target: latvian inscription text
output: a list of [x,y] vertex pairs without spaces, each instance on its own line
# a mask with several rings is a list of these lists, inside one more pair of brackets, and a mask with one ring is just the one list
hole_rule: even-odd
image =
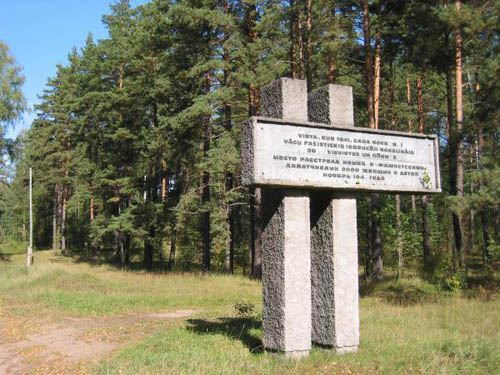
[[426,192],[434,192],[440,190],[437,166],[436,138],[434,136],[408,135],[392,132],[379,131],[375,132],[357,128],[350,130],[309,126],[302,126],[295,124],[268,123],[254,118],[244,126],[253,126],[251,133],[252,142],[253,166],[244,166],[251,173],[251,183],[260,185],[295,186],[326,188],[349,188],[363,190],[380,190]]

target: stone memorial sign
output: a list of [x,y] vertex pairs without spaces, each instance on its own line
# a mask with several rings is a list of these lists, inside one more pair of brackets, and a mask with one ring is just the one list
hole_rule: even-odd
[[437,136],[354,128],[334,127],[316,123],[304,123],[255,117],[243,123],[243,183],[267,186],[288,186],[312,188],[432,193],[440,191],[440,185]]
[[358,351],[359,338],[358,256],[356,206],[355,191],[411,192],[427,194],[441,191],[438,156],[438,145],[436,136],[354,128],[352,90],[349,86],[328,85],[308,94],[306,81],[286,78],[282,78],[261,89],[261,110],[264,117],[253,117],[242,124],[241,148],[243,165],[242,184],[261,187],[262,207],[261,229],[263,300],[263,345],[268,350],[284,353],[287,358],[297,358],[308,355],[312,342],[340,353]]

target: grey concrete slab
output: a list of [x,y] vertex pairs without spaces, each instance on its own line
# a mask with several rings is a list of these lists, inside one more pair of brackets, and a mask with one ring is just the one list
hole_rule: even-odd
[[261,112],[262,116],[271,118],[304,121],[308,121],[307,86],[307,81],[288,78],[281,78],[265,86],[261,90]]
[[[312,341],[325,347],[330,347],[340,353],[357,351],[359,344],[359,307],[358,284],[358,253],[356,203],[354,196],[349,193],[313,192],[310,199],[311,209],[311,249]],[[336,126],[354,127],[352,91],[351,87],[329,85],[309,94],[309,120]]]
[[242,139],[243,183],[267,186],[290,186],[317,189],[324,189],[429,193],[440,190],[438,168],[436,161],[436,138],[432,136],[425,137],[387,133],[383,131],[374,132],[363,129],[330,127],[290,122],[281,122],[258,117],[254,117],[242,125]]
[[263,344],[266,349],[285,353],[287,357],[301,356],[311,348],[311,304],[310,263],[309,192],[297,190],[266,189],[262,201],[263,230],[262,237],[263,261]]
[[323,123],[337,126],[354,127],[354,121],[352,87],[349,86],[335,85],[330,84],[310,93],[308,100],[308,117],[309,121]]
[[[296,189],[276,189],[262,188],[262,237],[263,267],[262,271],[263,293],[263,344],[266,349],[282,353],[287,358],[298,358],[308,355],[311,345],[311,316],[310,249],[309,192]],[[307,86],[305,81],[282,78],[261,89],[261,111],[265,116],[300,121],[307,121]],[[250,132],[243,135],[242,140],[250,141],[254,134]],[[252,154],[245,158],[254,158]]]

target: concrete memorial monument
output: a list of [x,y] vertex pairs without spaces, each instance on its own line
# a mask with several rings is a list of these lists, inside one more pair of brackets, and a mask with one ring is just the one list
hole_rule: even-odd
[[354,128],[352,90],[347,86],[329,85],[307,95],[306,81],[282,78],[261,89],[262,117],[252,117],[242,125],[243,184],[262,187],[263,315],[263,343],[266,349],[284,353],[288,357],[297,358],[308,354],[312,342],[342,352],[356,351],[359,344],[358,265],[356,209],[355,191],[370,191],[432,193],[441,191],[440,183],[437,140],[436,136]]

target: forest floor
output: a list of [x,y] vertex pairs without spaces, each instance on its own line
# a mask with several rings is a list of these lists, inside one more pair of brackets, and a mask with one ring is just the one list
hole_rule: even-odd
[[29,270],[24,267],[25,255],[5,254],[0,258],[0,375],[7,374],[256,374],[500,374],[500,297],[497,292],[480,289],[476,292],[445,293],[417,278],[406,278],[399,282],[388,281],[373,288],[364,288],[360,302],[361,328],[360,352],[356,354],[339,355],[314,347],[309,357],[300,361],[286,360],[261,350],[261,289],[259,283],[241,276],[131,271],[120,270],[110,265],[93,265],[72,257],[58,255],[51,251],[35,252],[35,265]]

